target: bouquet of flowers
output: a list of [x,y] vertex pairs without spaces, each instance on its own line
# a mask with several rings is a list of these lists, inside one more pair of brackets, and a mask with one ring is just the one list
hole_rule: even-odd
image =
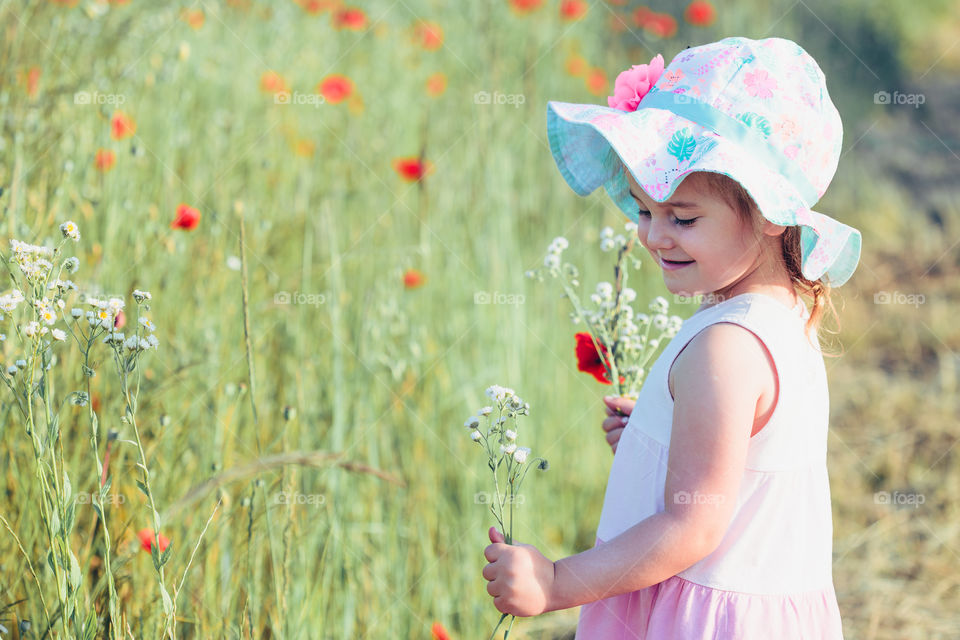
[[559,280],[564,292],[563,296],[569,298],[575,309],[570,315],[574,324],[583,323],[588,331],[575,334],[578,370],[592,374],[600,383],[613,385],[617,395],[636,398],[647,371],[647,364],[663,343],[676,335],[682,325],[680,316],[668,316],[669,304],[663,297],[657,296],[647,307],[652,315],[636,312],[632,306],[637,297],[636,292],[627,286],[628,274],[627,265],[638,271],[642,262],[630,253],[636,240],[637,224],[630,222],[624,226],[630,238],[615,233],[611,227],[604,227],[600,233],[600,249],[605,252],[615,251],[614,282],[599,282],[589,299],[595,307],[587,309],[577,294],[579,271],[572,263],[562,261],[562,253],[570,245],[564,237],[556,237],[549,247],[542,267],[526,272],[526,276],[543,282],[546,275]]
[[[486,389],[486,394],[495,405],[480,408],[476,414],[467,419],[463,425],[470,431],[471,439],[481,445],[487,455],[487,464],[493,475],[495,494],[483,492],[476,494],[475,502],[488,504],[503,533],[506,544],[513,544],[513,525],[514,505],[523,502],[522,495],[518,492],[531,466],[543,471],[549,468],[548,460],[538,457],[530,458],[531,448],[518,446],[519,417],[529,415],[530,405],[522,400],[512,389],[495,385]],[[491,634],[492,639],[508,614],[503,614]],[[512,617],[503,639],[508,639],[515,617]],[[510,508],[505,515],[507,504]]]

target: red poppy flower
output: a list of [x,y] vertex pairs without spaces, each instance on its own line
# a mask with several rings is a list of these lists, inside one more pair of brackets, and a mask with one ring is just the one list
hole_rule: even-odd
[[114,328],[118,330],[124,327],[126,322],[125,315],[123,311],[119,310],[116,317],[114,321]]
[[351,96],[354,90],[354,85],[350,79],[340,74],[331,74],[322,80],[318,85],[316,91],[323,96],[326,101],[332,104],[336,104]]
[[308,13],[312,15],[317,15],[330,9],[335,7],[338,3],[337,0],[305,0],[299,4]]
[[664,38],[669,38],[675,36],[677,29],[677,24],[675,19],[669,14],[654,13],[648,18],[643,26],[651,34]]
[[436,72],[429,77],[426,82],[426,88],[427,94],[433,97],[437,97],[443,94],[446,89],[447,83],[447,76],[442,72]]
[[[149,528],[145,528],[140,530],[137,534],[143,550],[150,552],[151,550],[154,539],[154,530]],[[159,538],[159,550],[162,552],[166,550],[170,543],[170,540],[160,533]]]
[[279,93],[290,92],[283,77],[279,73],[272,71],[266,71],[261,75],[260,84],[261,91],[268,93]]
[[[580,332],[575,334],[576,342],[576,348],[575,350],[578,363],[578,370],[592,375],[600,382],[604,384],[612,384],[607,376],[607,370],[603,359],[598,353],[591,338],[591,334],[586,332]],[[607,355],[607,350],[604,345],[598,343],[602,352],[604,359]]]
[[560,14],[562,19],[568,21],[575,21],[581,19],[587,13],[588,7],[587,3],[582,0],[562,0],[560,7]]
[[420,287],[424,284],[426,278],[423,273],[415,269],[408,269],[404,274],[404,286],[409,289]]
[[414,27],[414,33],[419,44],[426,50],[437,50],[442,46],[444,39],[444,33],[442,28],[439,24],[430,21],[420,20]]
[[203,26],[205,20],[205,16],[203,11],[199,9],[195,10],[183,9],[180,18],[196,31]]
[[572,54],[566,59],[565,68],[567,73],[572,76],[578,77],[586,74],[589,67],[586,61],[582,56],[576,54]]
[[438,622],[434,622],[431,628],[431,632],[433,640],[450,640],[450,636],[442,624]]
[[716,17],[716,12],[713,6],[709,1],[703,0],[694,0],[687,8],[685,12],[685,18],[690,25],[699,26],[708,26],[713,23]]
[[41,74],[41,69],[35,66],[30,68],[27,74],[26,85],[28,96],[32,98],[36,96],[39,86],[39,81]]
[[407,158],[400,158],[394,159],[393,164],[394,168],[403,179],[409,182],[415,182],[420,180],[431,173],[433,169],[433,165],[428,161],[422,161],[416,157],[409,157]]
[[114,166],[116,158],[115,154],[112,150],[104,149],[98,149],[95,155],[95,161],[94,159],[95,168],[100,171],[105,172],[109,171]]
[[336,10],[332,17],[332,26],[336,29],[344,29],[358,31],[364,29],[367,25],[367,17],[365,12],[361,9],[348,7],[341,7]]
[[121,140],[131,136],[136,132],[136,124],[132,117],[120,110],[116,110],[112,116],[111,121],[111,136],[117,140]]
[[198,225],[201,215],[198,210],[183,203],[176,208],[176,218],[171,224],[171,229],[183,229],[189,231],[195,229]]
[[588,89],[593,95],[600,96],[604,95],[608,93],[608,80],[605,72],[599,68],[594,68],[589,71],[585,78],[585,83]]
[[543,0],[510,0],[510,5],[513,10],[520,14],[530,13],[538,9],[543,4]]

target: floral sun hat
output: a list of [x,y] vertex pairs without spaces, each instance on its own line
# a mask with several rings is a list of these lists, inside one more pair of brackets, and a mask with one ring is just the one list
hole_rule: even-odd
[[682,50],[664,70],[662,57],[658,55],[649,65],[636,65],[617,76],[614,94],[608,100],[608,106],[548,101],[547,127],[551,153],[563,177],[576,193],[585,197],[601,185],[629,219],[637,223],[639,207],[629,194],[629,186],[616,155],[646,193],[659,202],[666,201],[688,173],[699,171],[723,173],[742,184],[766,219],[781,226],[801,226],[802,274],[811,281],[821,279],[830,286],[839,287],[852,275],[860,258],[861,232],[812,209],[827,188],[838,166],[842,139],[842,119],[829,96],[822,71],[812,57],[797,44],[781,37],[758,40],[732,36],[717,42]]

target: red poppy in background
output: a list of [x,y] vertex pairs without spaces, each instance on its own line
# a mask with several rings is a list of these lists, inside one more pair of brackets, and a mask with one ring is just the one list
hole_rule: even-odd
[[95,155],[94,163],[96,169],[103,172],[107,172],[114,166],[116,158],[115,154],[112,150],[104,149],[98,149]]
[[205,20],[205,16],[203,11],[199,9],[193,10],[183,9],[180,16],[182,20],[195,30],[200,29],[203,25]]
[[350,79],[340,74],[331,74],[322,80],[318,85],[316,91],[323,96],[326,101],[332,104],[336,104],[348,98],[354,92],[354,85]]
[[111,121],[111,136],[117,140],[121,140],[131,136],[136,132],[136,123],[132,118],[121,110],[116,110],[112,116]]
[[434,166],[428,161],[422,161],[417,157],[395,158],[393,164],[394,168],[403,179],[409,182],[416,182],[432,172]]
[[298,3],[306,12],[312,15],[317,15],[335,7],[339,4],[339,0],[304,0]]
[[409,289],[417,288],[423,285],[426,279],[423,273],[416,269],[408,269],[404,274],[404,286]]
[[694,0],[687,8],[685,12],[685,18],[689,24],[696,26],[710,26],[715,20],[716,16],[716,12],[712,4],[706,0]]
[[201,215],[198,210],[183,203],[176,208],[176,218],[171,224],[171,229],[182,229],[190,231],[194,229],[198,226]]
[[331,19],[333,28],[358,31],[364,29],[367,25],[367,17],[365,12],[359,8],[345,7],[341,7],[334,12]]
[[426,50],[437,50],[443,45],[444,37],[444,33],[442,27],[435,22],[420,20],[414,27],[414,31],[417,42]]
[[[598,353],[591,338],[591,334],[586,332],[580,332],[575,334],[576,342],[576,348],[575,350],[578,363],[578,370],[592,375],[600,382],[604,384],[612,384],[607,376],[607,372],[604,361]],[[604,357],[607,357],[607,348],[602,344],[599,345]]]
[[677,24],[675,19],[669,14],[652,12],[648,9],[642,7],[637,9],[634,15],[636,23],[650,34],[663,38],[669,38],[675,36],[677,29]]
[[431,628],[431,632],[433,640],[451,640],[449,634],[440,622],[434,622]]
[[[143,550],[150,552],[151,550],[154,539],[154,530],[149,528],[145,528],[140,530],[137,534]],[[162,552],[166,550],[170,543],[170,540],[161,534],[158,536],[159,540],[159,550]]]
[[268,93],[281,93],[290,92],[283,77],[279,73],[272,71],[266,71],[261,75],[260,84],[261,91]]
[[114,328],[119,330],[125,326],[126,322],[125,313],[121,310],[119,310],[116,317],[114,321]]
[[441,95],[445,92],[447,85],[447,76],[442,72],[436,72],[429,77],[426,82],[426,93],[432,97],[437,97]]
[[586,61],[582,56],[575,54],[571,54],[567,59],[565,64],[566,72],[570,75],[577,77],[582,76],[587,73],[588,65]]
[[579,20],[584,17],[588,9],[587,3],[583,0],[562,0],[560,7],[560,14],[562,19],[568,21],[574,21]]
[[41,74],[41,68],[34,66],[29,69],[27,73],[26,84],[27,95],[32,98],[36,96],[39,86],[39,81]]
[[543,0],[508,0],[511,7],[516,13],[523,14],[529,13],[539,9],[543,2]]
[[594,68],[589,71],[584,79],[588,90],[594,95],[601,96],[608,94],[608,82],[606,74],[601,68]]

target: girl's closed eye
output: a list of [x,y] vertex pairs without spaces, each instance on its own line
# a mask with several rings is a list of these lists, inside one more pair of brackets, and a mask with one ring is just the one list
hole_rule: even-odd
[[[691,226],[697,218],[683,219],[674,216],[674,220],[676,225],[683,227]],[[651,215],[649,211],[640,208],[638,212],[641,217],[647,218]]]

